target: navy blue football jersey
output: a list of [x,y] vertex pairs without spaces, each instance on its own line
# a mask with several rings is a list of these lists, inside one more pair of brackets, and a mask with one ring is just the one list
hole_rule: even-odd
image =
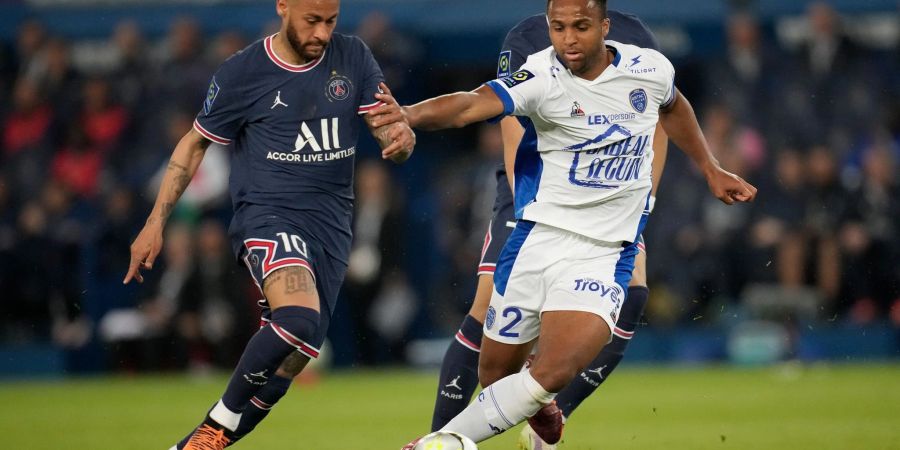
[[[511,29],[504,40],[498,61],[497,74],[499,78],[508,76],[517,71],[525,62],[529,55],[539,52],[552,45],[549,35],[549,26],[546,14],[542,13],[527,17]],[[659,51],[659,44],[656,38],[646,25],[635,15],[614,10],[607,10],[610,21],[610,31],[606,39]],[[505,166],[501,163],[497,169],[498,189],[495,210],[505,210],[504,204],[513,203],[513,196],[506,179]],[[523,147],[536,148],[537,138],[529,119],[522,117],[517,117],[525,129],[525,133],[520,144],[520,151]]]
[[239,234],[248,222],[278,218],[298,225],[323,243],[325,250],[344,262],[350,247],[354,157],[360,129],[366,125],[359,116],[381,104],[374,96],[384,75],[366,45],[358,38],[335,33],[321,57],[304,65],[292,65],[281,59],[273,50],[271,36],[256,42],[231,57],[220,66],[211,81],[205,102],[194,123],[194,129],[212,141],[231,146],[230,191],[235,215],[231,227],[231,235]]

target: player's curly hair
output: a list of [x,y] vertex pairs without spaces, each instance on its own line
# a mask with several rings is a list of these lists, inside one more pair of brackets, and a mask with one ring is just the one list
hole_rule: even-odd
[[[607,19],[607,0],[588,0],[588,4],[594,3],[599,10],[601,15],[601,19]],[[548,0],[547,5],[547,10],[549,10],[550,5],[553,0]]]

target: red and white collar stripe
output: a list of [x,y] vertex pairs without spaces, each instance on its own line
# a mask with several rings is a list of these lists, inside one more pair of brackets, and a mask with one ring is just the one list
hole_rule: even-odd
[[267,54],[271,61],[280,67],[288,71],[297,73],[310,71],[318,65],[324,58],[327,47],[323,50],[322,55],[317,59],[302,65],[297,65],[291,64],[283,60],[274,52],[273,45],[273,39],[277,34],[266,37],[264,41],[264,46]]

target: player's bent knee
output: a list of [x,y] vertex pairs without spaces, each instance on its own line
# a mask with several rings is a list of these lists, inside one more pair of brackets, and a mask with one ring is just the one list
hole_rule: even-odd
[[280,338],[295,348],[298,352],[307,357],[314,358],[318,356],[318,349],[310,343],[316,343],[320,324],[320,316],[319,312],[310,308],[295,306],[283,306],[272,311],[272,319],[269,325]]

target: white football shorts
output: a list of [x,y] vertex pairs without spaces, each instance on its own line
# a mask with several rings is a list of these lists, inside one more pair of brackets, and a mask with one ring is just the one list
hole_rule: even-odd
[[494,289],[484,326],[485,335],[498,342],[510,344],[524,344],[539,336],[541,313],[548,311],[581,311],[593,313],[602,318],[613,331],[625,299],[638,248],[637,243],[611,243],[594,240],[578,234],[539,223],[520,220],[501,252],[494,276]]

